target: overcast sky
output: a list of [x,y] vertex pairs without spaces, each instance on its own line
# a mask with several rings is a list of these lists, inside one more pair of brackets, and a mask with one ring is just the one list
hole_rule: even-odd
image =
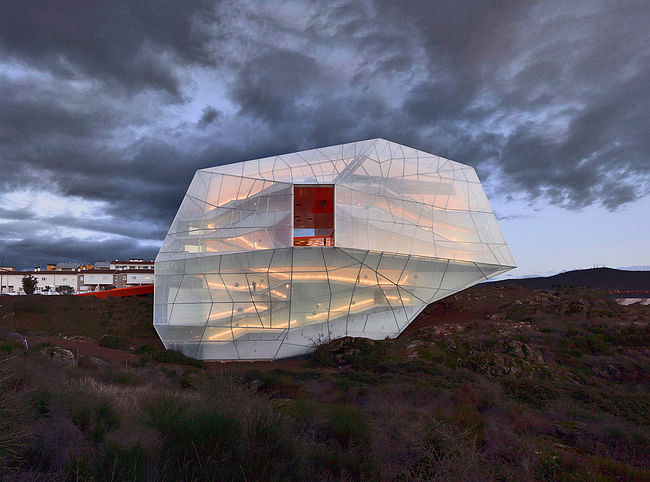
[[613,266],[650,265],[650,4],[647,0],[591,1],[494,1],[482,0],[306,2],[253,2],[85,0],[30,1],[0,0],[0,257],[5,264],[24,268],[60,261],[95,261],[117,258],[154,258],[196,168],[376,137],[382,137],[475,166],[519,266],[515,274],[537,274],[602,264]]

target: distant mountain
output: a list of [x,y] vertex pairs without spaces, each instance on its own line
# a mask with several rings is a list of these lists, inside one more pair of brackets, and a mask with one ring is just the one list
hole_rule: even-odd
[[594,268],[564,272],[553,276],[516,279],[509,279],[483,283],[484,285],[495,286],[513,285],[537,289],[549,289],[555,286],[576,286],[597,288],[609,290],[650,290],[650,271],[633,271],[608,268]]

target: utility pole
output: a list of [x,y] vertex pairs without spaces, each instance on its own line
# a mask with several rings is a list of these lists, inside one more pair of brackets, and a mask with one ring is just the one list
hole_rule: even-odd
[[3,255],[1,259],[2,261],[2,263],[0,265],[0,295],[4,294],[3,293],[3,279],[4,265],[4,261],[6,257],[6,256]]

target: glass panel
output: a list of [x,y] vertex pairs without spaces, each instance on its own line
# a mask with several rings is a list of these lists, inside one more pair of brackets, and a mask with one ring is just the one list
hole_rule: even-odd
[[211,310],[212,305],[211,301],[206,303],[174,303],[171,312],[169,320],[169,325],[198,325],[205,326]]
[[200,347],[199,354],[199,358],[207,360],[215,359],[220,360],[233,360],[240,359],[234,342],[203,342]]
[[180,288],[174,302],[177,303],[193,303],[210,302],[212,301],[206,280],[204,275],[198,275],[186,274],[183,278]]
[[465,263],[451,260],[444,275],[441,287],[443,289],[457,291],[461,290],[479,281],[485,280],[485,278],[478,268],[472,263]]
[[232,300],[236,302],[251,302],[252,300],[248,284],[248,281],[245,274],[241,273],[239,274],[223,273],[221,276],[223,280],[225,287],[229,293]]
[[506,243],[497,222],[496,216],[492,213],[483,213],[473,212],[470,213],[482,242],[487,243]]

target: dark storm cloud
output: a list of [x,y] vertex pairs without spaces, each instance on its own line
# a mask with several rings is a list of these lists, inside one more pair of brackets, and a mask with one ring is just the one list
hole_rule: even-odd
[[0,76],[0,140],[3,144],[12,143],[22,143],[47,136],[58,135],[84,139],[83,138],[96,135],[100,129],[106,129],[115,125],[118,119],[102,106],[94,104],[85,106],[71,105],[64,100],[52,95],[53,91],[42,91],[38,85],[32,85],[28,83],[11,81]]
[[180,81],[174,69],[178,65],[214,65],[218,56],[207,46],[215,34],[215,21],[209,1],[140,0],[134,2],[126,0],[104,1],[61,0],[54,2],[43,0],[16,2],[9,0],[0,3],[0,48],[6,55],[62,76],[75,77],[78,73],[104,81],[111,81],[129,90],[152,88],[163,90],[176,97],[181,95]]
[[316,96],[317,89],[327,80],[323,78],[325,74],[314,58],[300,53],[284,49],[274,49],[247,62],[240,71],[233,92],[233,98],[240,107],[240,113],[262,119],[268,122],[284,122],[297,118],[300,103]]
[[[19,189],[48,190],[83,203],[101,201],[103,213],[98,219],[81,219],[61,213],[48,219],[0,206],[0,247],[27,264],[51,260],[141,256],[141,242],[163,238],[195,169],[231,162],[375,137],[383,137],[476,166],[491,193],[556,204],[571,209],[597,204],[613,210],[650,193],[650,63],[647,28],[650,8],[644,1],[602,2],[532,2],[467,0],[389,2],[378,1],[306,3],[117,1],[65,2],[4,2],[0,8],[0,196]],[[65,233],[66,228],[97,233],[77,246]],[[32,234],[38,224],[66,239],[65,243]]]
[[212,106],[208,106],[203,109],[203,111],[198,123],[199,128],[204,128],[213,123],[217,121],[218,117],[220,116],[220,112]]
[[[520,2],[465,2],[410,2],[405,4],[389,3],[384,6],[394,22],[413,26],[423,37],[429,63],[427,78],[411,87],[403,105],[413,124],[429,129],[439,138],[426,143],[440,154],[476,164],[483,179],[496,170],[501,176],[503,192],[522,191],[530,200],[542,197],[571,209],[599,203],[612,210],[648,193],[650,173],[650,141],[645,134],[650,126],[650,81],[647,22],[649,10],[647,3],[630,1],[615,5],[590,3],[572,4],[572,11],[550,3],[534,6]],[[499,118],[503,127],[494,129]]]
[[115,220],[108,217],[94,219],[90,218],[80,219],[67,216],[53,216],[45,219],[33,213],[27,213],[20,218],[15,216],[12,221],[3,223],[0,239],[21,239],[33,237],[54,238],[52,231],[57,230],[64,232],[69,229],[73,229],[120,236],[126,238],[150,241],[160,239],[166,234],[167,229],[163,230],[156,229],[155,225],[125,220],[116,226]]
[[80,240],[74,237],[63,238],[55,241],[46,237],[42,238],[30,236],[18,242],[4,242],[2,255],[9,264],[15,265],[20,269],[30,269],[37,265],[43,267],[45,263],[70,261],[81,263],[92,263],[96,261],[107,261],[115,259],[155,259],[158,249],[153,247],[143,246],[131,239],[123,239],[100,241],[92,241]]

